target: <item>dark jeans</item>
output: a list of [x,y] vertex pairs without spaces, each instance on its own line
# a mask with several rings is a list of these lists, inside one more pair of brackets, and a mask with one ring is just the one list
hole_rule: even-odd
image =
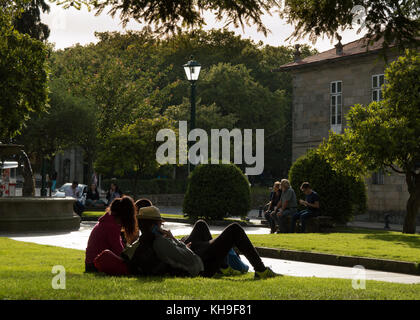
[[279,231],[282,233],[288,233],[289,231],[288,218],[289,216],[293,217],[296,212],[296,209],[294,208],[288,208],[283,211],[281,216],[280,217],[277,213],[275,216],[277,220],[277,222],[279,226]]
[[84,205],[79,201],[76,201],[73,206],[73,208],[76,214],[78,214],[80,217],[85,209]]
[[305,232],[307,219],[314,217],[316,217],[316,214],[311,212],[310,210],[303,210],[296,213],[292,216],[291,225],[291,232],[294,232],[295,230],[296,221],[299,220],[301,221],[301,232]]
[[271,229],[271,232],[275,232],[276,230],[276,221],[277,221],[276,217],[276,213],[274,211],[268,210],[267,210],[264,215],[266,220],[267,220]]
[[250,241],[243,228],[238,223],[233,223],[226,227],[223,231],[217,238],[213,239],[212,238],[209,228],[206,222],[202,220],[198,220],[195,224],[191,233],[188,237],[183,239],[183,242],[187,244],[191,241],[191,250],[201,257],[204,265],[204,269],[203,276],[213,276],[222,266],[226,266],[226,258],[228,253],[232,247],[236,247],[248,260],[254,268],[254,270],[261,272],[265,270],[265,267],[255,248]]

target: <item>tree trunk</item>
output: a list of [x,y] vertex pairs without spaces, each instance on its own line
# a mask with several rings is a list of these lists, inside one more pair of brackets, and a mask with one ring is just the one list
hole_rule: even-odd
[[406,178],[410,195],[409,200],[408,198],[406,209],[407,207],[407,212],[404,223],[403,228],[403,233],[413,234],[416,233],[416,218],[420,205],[420,179],[418,174],[411,175],[406,175]]

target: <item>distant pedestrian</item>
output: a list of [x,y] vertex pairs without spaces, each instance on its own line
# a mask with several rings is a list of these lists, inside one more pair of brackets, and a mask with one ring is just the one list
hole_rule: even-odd
[[58,174],[57,171],[54,170],[54,171],[51,176],[51,191],[54,192],[55,192],[56,189],[57,177]]

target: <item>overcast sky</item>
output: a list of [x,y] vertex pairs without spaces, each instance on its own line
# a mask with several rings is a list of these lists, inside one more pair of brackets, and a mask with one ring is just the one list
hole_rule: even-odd
[[[105,11],[99,16],[95,16],[94,11],[90,12],[84,7],[80,10],[72,8],[65,9],[50,2],[50,14],[42,14],[42,22],[48,25],[51,30],[49,41],[55,44],[55,49],[63,49],[71,46],[77,43],[84,45],[93,42],[98,42],[94,35],[95,31],[103,32],[106,31],[118,31],[123,32],[127,30],[141,30],[143,25],[131,20],[124,30],[118,17],[113,18]],[[261,40],[266,44],[275,46],[286,45],[292,45],[296,42],[286,42],[286,38],[293,32],[293,27],[277,16],[271,16],[267,15],[263,17],[264,24],[272,31],[266,38],[262,33],[258,33],[255,27],[246,27],[243,31],[242,29],[228,28],[244,38],[250,38],[257,42]],[[313,46],[321,52],[333,48],[334,44],[328,38],[323,39],[319,39]],[[361,37],[361,34],[356,34],[356,30],[348,30],[341,33],[343,44],[353,41]],[[216,23],[211,14],[205,16],[207,25],[204,29],[219,28],[223,27],[223,23]],[[310,41],[301,40],[297,43],[306,43],[312,45]]]

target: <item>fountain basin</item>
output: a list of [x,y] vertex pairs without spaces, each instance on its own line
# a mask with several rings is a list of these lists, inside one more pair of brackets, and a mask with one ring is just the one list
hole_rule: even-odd
[[73,205],[76,199],[70,198],[56,198],[22,197],[9,197],[5,198],[0,198],[0,232],[25,232],[70,231],[78,230],[80,226],[80,218],[73,210]]

